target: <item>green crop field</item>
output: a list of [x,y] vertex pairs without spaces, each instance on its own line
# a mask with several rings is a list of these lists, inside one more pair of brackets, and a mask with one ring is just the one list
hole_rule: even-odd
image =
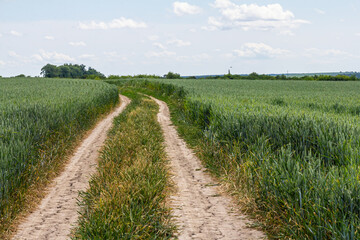
[[61,159],[83,131],[92,126],[98,117],[109,110],[118,103],[118,91],[116,87],[101,82],[84,80],[71,80],[28,78],[13,78],[11,79],[0,79],[0,223],[1,229],[6,228],[8,223],[12,221],[19,211],[26,198],[25,196],[28,188],[46,181],[61,164]]
[[360,94],[360,82],[334,82],[223,80],[151,80],[144,84],[132,81],[132,85],[144,86],[159,93],[184,95],[182,90],[171,86],[182,87],[187,93],[182,102],[182,112],[188,121],[200,127],[207,144],[217,146],[213,152],[207,155],[206,164],[218,174],[230,179],[235,192],[243,188],[250,194],[259,209],[269,218],[282,223],[282,228],[276,235],[299,239],[360,239],[360,174],[359,170],[360,156]]

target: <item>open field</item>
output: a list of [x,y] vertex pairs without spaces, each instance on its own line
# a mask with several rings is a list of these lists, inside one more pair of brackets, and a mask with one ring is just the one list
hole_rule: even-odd
[[202,153],[208,167],[216,174],[229,181],[233,192],[247,193],[257,207],[257,212],[262,212],[267,221],[281,226],[277,232],[272,232],[277,236],[298,238],[329,239],[359,239],[360,190],[359,154],[359,96],[360,84],[356,82],[346,83],[327,82],[255,81],[164,80],[159,84],[153,81],[145,83],[132,81],[132,85],[145,87],[162,95],[174,95],[184,97],[184,91],[165,84],[171,83],[184,88],[188,93],[178,106],[187,122],[194,124],[201,129],[204,143]]
[[109,110],[118,103],[118,92],[116,88],[100,82],[92,81],[63,80],[55,79],[19,78],[15,79],[0,79],[0,217],[1,234],[8,229],[9,224],[23,208],[28,196],[28,189],[44,184],[52,178],[66,160],[65,156],[73,147],[74,143],[84,131],[89,129],[101,115]]

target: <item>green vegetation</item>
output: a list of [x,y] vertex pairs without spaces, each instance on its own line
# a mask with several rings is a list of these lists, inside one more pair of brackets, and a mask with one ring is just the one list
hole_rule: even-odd
[[180,78],[180,74],[171,72],[168,72],[164,77],[167,79],[179,79]]
[[119,79],[155,79],[153,78],[158,79],[163,77],[161,77],[156,75],[140,74],[138,75],[133,75],[135,76],[127,75],[122,76],[118,75],[111,75],[106,78],[110,80]]
[[9,225],[23,209],[30,194],[29,189],[36,190],[52,178],[66,160],[65,157],[84,131],[89,129],[101,115],[105,113],[118,103],[118,88],[101,82],[84,80],[57,80],[37,78],[14,78],[10,79],[0,79],[0,239],[8,231]]
[[185,136],[200,139],[196,145],[202,147],[200,153],[210,170],[229,183],[232,192],[236,194],[241,201],[252,199],[248,206],[264,217],[264,222],[273,237],[301,239],[360,239],[360,177],[359,166],[360,154],[359,115],[360,111],[359,82],[318,82],[296,81],[242,81],[190,80],[177,80],[145,81],[131,81],[126,84],[138,87],[144,87],[161,96],[172,96],[178,113],[172,116],[187,126],[179,129],[184,133],[192,136]]
[[169,210],[165,206],[165,201],[168,184],[168,173],[165,165],[166,157],[164,152],[162,132],[157,120],[158,106],[152,101],[128,91],[122,93],[132,98],[132,102],[127,108],[124,113],[115,119],[113,128],[101,154],[98,170],[98,174],[91,179],[89,190],[82,194],[81,204],[82,208],[80,221],[74,238],[79,239],[171,239],[173,228],[169,222],[170,217]]
[[104,79],[105,75],[90,67],[87,70],[85,65],[70,64],[66,64],[59,66],[52,65],[50,64],[46,64],[41,70],[41,75],[42,75],[46,78],[64,78],[85,79]]
[[359,76],[355,73],[350,75],[339,74],[335,75],[315,75],[317,74],[312,75],[308,74],[298,75],[276,75],[258,74],[254,72],[248,75],[241,75],[231,74],[212,76],[207,76],[203,78],[208,79],[224,79],[253,80],[296,80],[319,81],[355,81],[359,80]]

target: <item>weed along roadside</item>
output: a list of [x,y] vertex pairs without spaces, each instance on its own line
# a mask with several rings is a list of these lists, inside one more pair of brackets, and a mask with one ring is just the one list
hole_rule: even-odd
[[165,204],[169,189],[169,181],[168,170],[166,166],[166,156],[164,152],[161,130],[156,117],[158,110],[156,103],[130,90],[121,90],[122,94],[132,99],[131,103],[122,115],[116,118],[112,129],[100,156],[98,171],[90,181],[90,188],[81,194],[81,215],[73,239],[169,239],[173,237],[174,227],[171,222],[170,211]]

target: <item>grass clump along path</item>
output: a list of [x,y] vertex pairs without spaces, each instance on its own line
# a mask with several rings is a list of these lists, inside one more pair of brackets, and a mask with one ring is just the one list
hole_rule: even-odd
[[0,79],[0,239],[6,238],[11,230],[10,226],[19,215],[30,208],[29,206],[36,204],[43,195],[43,190],[47,183],[56,176],[66,161],[66,157],[74,148],[77,142],[87,130],[92,127],[99,117],[113,108],[118,102],[118,88],[98,81],[46,79],[40,78],[16,78],[14,79]]
[[173,227],[170,223],[170,212],[165,206],[166,194],[168,190],[168,176],[166,164],[166,158],[162,144],[163,140],[161,129],[157,121],[158,106],[151,100],[128,91],[122,93],[132,99],[131,103],[121,116],[116,118],[108,139],[101,153],[98,170],[98,174],[91,179],[89,190],[81,194],[82,198],[81,203],[82,209],[79,224],[75,231],[74,239],[168,239],[172,237]]

